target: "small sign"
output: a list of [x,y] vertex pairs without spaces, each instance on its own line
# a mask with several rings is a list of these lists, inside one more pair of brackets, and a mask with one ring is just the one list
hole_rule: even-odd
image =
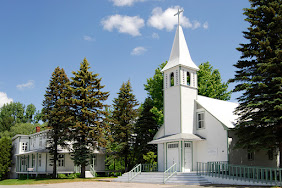
[[34,168],[27,168],[27,171],[30,172],[34,171]]

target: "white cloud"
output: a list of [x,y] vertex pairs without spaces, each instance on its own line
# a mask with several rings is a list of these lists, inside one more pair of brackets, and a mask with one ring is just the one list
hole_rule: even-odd
[[8,103],[13,102],[13,99],[12,98],[8,98],[7,94],[3,92],[0,92],[0,106],[1,108],[4,104]]
[[120,15],[116,14],[117,15],[113,15],[106,18],[101,21],[102,24],[104,29],[109,31],[113,31],[113,29],[117,29],[119,33],[125,33],[129,34],[133,36],[139,36],[142,34],[138,31],[143,27],[144,27],[144,20],[138,16],[134,16],[134,17]]
[[208,29],[208,22],[205,22],[203,25],[204,30],[205,29]]
[[[147,24],[152,27],[156,28],[160,30],[165,29],[168,31],[170,31],[174,29],[174,28],[178,23],[178,21],[177,16],[174,16],[176,12],[177,14],[178,9],[184,10],[182,9],[184,8],[177,6],[173,6],[175,7],[171,7],[163,11],[161,7],[157,7],[152,10],[152,14],[150,18],[148,20]],[[192,22],[187,17],[183,16],[183,13],[181,13],[180,16],[180,23],[182,27],[187,28],[196,29],[200,27],[201,25],[201,23],[200,22],[196,20]]]
[[153,32],[155,33],[152,34],[152,38],[157,39],[159,39],[159,37],[158,33]]
[[87,41],[95,41],[95,39],[93,37],[85,35],[84,37],[83,35],[83,39]]
[[116,6],[132,6],[134,3],[139,2],[143,2],[146,0],[111,0],[114,4]]
[[141,46],[137,46],[139,47],[134,48],[131,53],[131,55],[140,55],[146,52],[147,50],[147,49]]
[[16,87],[21,90],[27,88],[33,88],[34,86],[34,81],[32,80],[30,80],[26,83],[17,85]]

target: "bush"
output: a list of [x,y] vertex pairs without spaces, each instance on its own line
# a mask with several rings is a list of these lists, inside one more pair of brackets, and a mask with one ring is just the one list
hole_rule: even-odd
[[58,174],[58,179],[66,179],[67,178],[66,174]]
[[[77,174],[75,173],[73,174],[69,174],[67,178],[69,179],[73,179],[77,178]],[[79,172],[79,174],[80,174],[80,173]]]

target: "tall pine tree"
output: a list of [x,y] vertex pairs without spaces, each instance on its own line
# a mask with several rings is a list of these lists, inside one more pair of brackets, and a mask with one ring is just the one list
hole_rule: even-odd
[[143,155],[144,154],[146,154],[151,151],[155,153],[157,152],[157,148],[156,145],[152,144],[148,145],[148,142],[152,141],[159,127],[155,118],[155,115],[150,111],[153,107],[153,101],[150,97],[146,98],[144,104],[142,104],[142,108],[140,116],[137,121],[135,127],[135,133],[137,134],[136,139],[136,141],[134,145],[134,154],[138,164],[139,163],[144,162]]
[[[51,128],[49,134],[50,138],[48,141],[48,146],[49,152],[52,156],[53,168],[53,178],[56,178],[57,172],[57,165],[56,165],[58,158],[58,154],[59,150],[58,147],[59,145],[64,146],[64,139],[66,127],[65,124],[66,117],[67,117],[65,113],[67,109],[61,105],[60,100],[64,99],[64,92],[67,88],[69,84],[69,79],[65,73],[64,69],[57,67],[52,74],[51,81],[50,79],[49,85],[46,90],[45,98],[43,102],[43,107],[42,111],[43,117],[43,121],[48,122],[48,127]],[[28,119],[32,119],[29,114]]]
[[237,134],[239,138],[237,146],[251,150],[258,150],[262,149],[269,150],[280,148],[280,167],[282,164],[282,80],[282,55],[281,46],[282,42],[281,38],[282,32],[282,15],[281,0],[250,0],[251,7],[244,9],[244,15],[248,18],[244,19],[251,24],[247,31],[243,32],[245,38],[248,42],[245,44],[241,44],[237,50],[243,53],[240,59],[234,66],[238,69],[234,78],[229,81],[238,83],[233,91],[238,92],[242,92],[242,95],[238,98],[239,106],[236,110],[237,114],[240,116],[237,127]]
[[120,157],[124,158],[125,170],[126,171],[128,170],[129,164],[129,157],[131,153],[133,144],[134,125],[136,120],[137,114],[137,109],[135,108],[138,104],[134,94],[132,92],[130,81],[125,82],[127,83],[123,83],[118,94],[118,97],[114,99],[112,120],[113,120],[111,131],[112,131],[114,142],[118,144],[116,148],[117,152],[116,154]]
[[101,85],[101,78],[98,78],[98,74],[95,74],[88,70],[90,69],[89,64],[85,57],[83,61],[80,65],[80,70],[73,72],[74,76],[71,80],[70,86],[68,90],[68,94],[70,98],[63,102],[71,109],[72,122],[72,126],[70,128],[70,138],[73,142],[72,158],[76,165],[81,165],[81,177],[85,179],[85,168],[89,163],[90,155],[93,154],[93,150],[100,147],[105,147],[106,143],[107,133],[109,133],[108,125],[106,124],[104,120],[107,113],[104,109],[105,106],[104,101],[106,101],[109,95],[108,92],[103,92],[102,90],[105,86]]

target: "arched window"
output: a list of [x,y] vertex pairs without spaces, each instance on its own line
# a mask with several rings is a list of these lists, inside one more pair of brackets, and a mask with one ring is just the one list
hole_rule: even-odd
[[174,86],[174,74],[173,71],[170,75],[170,86]]
[[191,73],[187,72],[187,85],[190,85],[190,74]]

